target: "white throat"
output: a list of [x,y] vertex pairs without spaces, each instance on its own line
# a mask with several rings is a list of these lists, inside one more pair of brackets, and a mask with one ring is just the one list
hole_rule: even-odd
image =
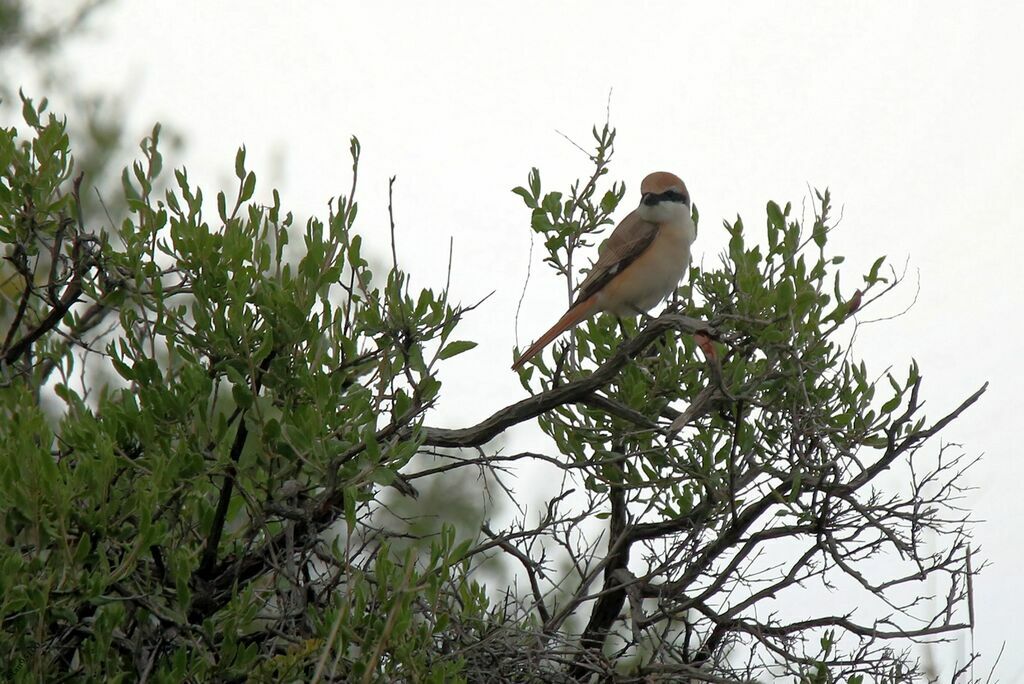
[[642,203],[638,208],[639,216],[644,220],[649,222],[658,224],[669,223],[678,223],[690,219],[690,208],[681,202],[672,202],[664,201],[652,206]]

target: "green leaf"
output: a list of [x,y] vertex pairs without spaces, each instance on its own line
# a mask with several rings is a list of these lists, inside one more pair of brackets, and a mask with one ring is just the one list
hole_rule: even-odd
[[22,101],[22,114],[23,118],[28,125],[34,128],[38,128],[40,123],[37,111],[31,99],[26,97],[21,91],[19,91]]
[[885,415],[890,413],[900,406],[902,398],[900,395],[896,395],[886,402],[885,402],[881,408],[881,414]]
[[389,486],[396,480],[396,474],[394,470],[386,467],[382,467],[374,470],[370,476],[370,480],[375,484],[382,486]]
[[478,343],[470,341],[460,340],[458,341],[454,341],[445,346],[439,353],[439,358],[443,360],[450,358],[476,347]]
[[373,424],[369,423],[364,428],[362,440],[366,449],[366,454],[371,462],[376,463],[381,459],[381,451],[380,446],[376,439],[375,428]]
[[539,198],[541,190],[541,185],[540,172],[535,166],[528,176],[528,184],[531,192],[534,198]]
[[620,198],[611,190],[605,192],[600,202],[600,207],[604,213],[611,213],[616,208]]
[[240,201],[243,202],[247,201],[253,197],[256,183],[256,178],[254,172],[249,172],[245,178],[240,196]]
[[878,276],[879,270],[887,257],[883,256],[875,260],[868,274],[864,279],[868,284],[873,284],[881,279]]
[[235,173],[237,178],[241,181],[246,177],[245,164],[246,148],[243,146],[236,151],[235,166]]
[[562,193],[558,192],[551,192],[545,196],[542,202],[542,209],[556,219],[561,216],[561,201]]
[[778,305],[778,309],[781,313],[786,312],[788,313],[793,302],[794,296],[794,289],[792,281],[786,278],[779,283],[776,289],[776,293]]
[[234,384],[232,387],[232,395],[237,405],[244,410],[249,408],[253,402],[253,397],[250,388],[244,385]]
[[773,201],[769,201],[767,205],[767,214],[772,227],[780,230],[784,228],[785,224],[785,217],[779,205]]
[[131,181],[131,177],[126,166],[122,171],[121,179],[122,183],[122,188],[125,194],[126,199],[131,203],[132,200],[138,200],[139,196]]
[[512,190],[513,193],[518,195],[521,197],[528,208],[533,209],[537,208],[536,202],[533,196],[525,188],[518,186]]
[[823,248],[827,240],[826,233],[827,235],[827,230],[824,224],[820,221],[816,221],[813,227],[812,234],[813,241],[819,248]]

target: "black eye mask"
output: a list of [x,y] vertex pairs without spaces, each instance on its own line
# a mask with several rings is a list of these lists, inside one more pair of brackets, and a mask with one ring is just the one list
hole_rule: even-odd
[[658,194],[648,193],[643,197],[643,204],[650,206],[654,206],[664,201],[673,202],[681,202],[688,205],[688,199],[685,194],[675,190],[669,190]]

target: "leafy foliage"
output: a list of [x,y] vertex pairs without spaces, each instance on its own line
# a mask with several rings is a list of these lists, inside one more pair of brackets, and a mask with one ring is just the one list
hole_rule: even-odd
[[[903,672],[893,682],[915,673],[913,662],[886,642],[903,637],[929,638],[968,627],[952,617],[967,602],[970,580],[967,517],[955,505],[966,462],[942,449],[937,460],[917,470],[908,462],[924,441],[981,395],[982,388],[951,414],[929,427],[918,398],[922,377],[915,361],[903,374],[883,373],[881,385],[841,340],[855,324],[853,316],[898,285],[898,274],[881,275],[885,257],[878,257],[856,290],[843,289],[840,278],[843,257],[828,254],[831,195],[816,192],[815,215],[808,226],[792,217],[792,206],[768,202],[764,244],[750,244],[742,220],[724,224],[730,242],[718,269],[702,271],[694,266],[665,315],[641,325],[643,334],[663,326],[647,349],[594,391],[545,413],[538,421],[590,491],[589,510],[609,523],[609,549],[600,572],[590,571],[585,558],[572,556],[577,586],[568,603],[595,602],[581,641],[608,649],[613,642],[641,664],[713,667],[741,678],[764,672],[791,672],[796,678],[882,676],[884,672]],[[542,395],[552,393],[622,360],[622,337],[637,338],[637,324],[603,317],[578,327],[568,345],[520,373],[525,386]],[[561,214],[547,210],[560,204],[560,192],[543,193],[535,169],[527,189],[517,187],[553,255],[548,262],[565,278],[576,238],[593,235],[607,221],[589,201],[611,155],[612,137],[596,133],[595,171],[582,202],[575,193]],[[841,582],[849,593],[864,592],[863,604],[894,612],[858,625],[845,613],[799,619],[801,610],[761,614],[766,601],[803,588],[811,579],[830,590]],[[903,594],[926,576],[948,576],[946,595],[929,609],[936,617],[916,629],[924,599]],[[885,495],[876,488],[879,475],[897,465],[905,466],[908,488]],[[874,581],[865,567],[878,557],[887,557],[894,578]],[[771,553],[773,539],[803,549],[792,563]],[[712,336],[715,350],[707,362],[699,356],[695,336]],[[632,612],[629,633],[618,616],[628,599]],[[576,676],[602,665],[577,658]],[[935,552],[921,542],[925,536],[948,543]],[[739,650],[758,665],[732,665]],[[622,197],[624,189],[616,185],[601,201]],[[601,596],[586,589],[602,574]],[[818,633],[830,646],[817,655]],[[643,548],[642,559],[629,556],[632,545]]]
[[[725,225],[732,239],[718,269],[694,270],[665,315],[639,322],[598,319],[575,331],[574,346],[521,371],[532,397],[511,404],[477,426],[446,430],[423,424],[442,391],[437,369],[475,344],[455,334],[468,308],[451,303],[448,291],[415,290],[395,260],[385,274],[374,273],[356,226],[359,141],[351,140],[352,186],[322,220],[295,221],[274,190],[265,199],[241,149],[235,159],[236,188],[207,199],[184,170],[164,171],[157,126],[121,178],[127,213],[111,232],[94,230],[82,213],[81,188],[64,121],[25,99],[21,125],[0,134],[0,241],[10,273],[0,285],[0,568],[0,650],[17,655],[0,664],[5,680],[32,681],[67,673],[74,679],[182,681],[576,681],[597,674],[612,680],[789,676],[796,681],[902,680],[915,664],[890,644],[962,630],[970,569],[967,519],[952,514],[961,460],[916,453],[981,393],[933,423],[919,415],[921,375],[916,365],[879,383],[839,339],[860,311],[893,286],[877,262],[854,293],[840,286],[838,257],[827,255],[830,196],[822,192],[810,227],[791,217],[791,207],[768,203],[767,245],[751,245],[741,221]],[[450,520],[414,541],[382,521],[384,491],[414,495],[417,487],[477,468],[501,483],[503,464],[522,458],[553,468],[568,484],[537,520],[459,533]],[[602,192],[615,134],[606,126],[595,134],[594,172],[565,193],[543,192],[538,170],[518,189],[568,291],[579,275],[579,248],[594,244],[626,193],[621,183]],[[773,596],[797,594],[809,582],[843,582],[882,601],[890,614],[869,619],[825,609],[807,618],[767,610]],[[505,454],[486,445],[506,428],[537,416],[560,454]],[[922,600],[901,601],[901,588],[944,577],[944,602],[924,628],[902,621]],[[501,557],[515,563],[530,589],[481,584],[481,567]],[[881,472],[908,467],[906,491],[886,492],[877,484]],[[784,541],[798,551],[766,564],[764,551]],[[862,566],[881,555],[898,557],[902,570]],[[701,360],[693,333],[714,339],[715,353]],[[593,540],[594,523],[606,526],[606,553]],[[419,509],[411,524],[445,512]],[[413,467],[418,453],[435,457],[430,466]]]
[[[113,678],[137,671],[135,638],[148,640],[151,675],[175,680],[242,677],[258,663],[267,677],[312,675],[328,634],[336,636],[337,666],[352,676],[399,671],[443,678],[459,659],[430,664],[435,629],[458,596],[465,617],[486,609],[486,599],[466,577],[459,546],[448,529],[418,565],[390,559],[387,542],[365,537],[358,521],[379,485],[390,485],[421,444],[419,424],[438,394],[437,363],[469,347],[450,338],[462,314],[441,292],[410,292],[405,274],[395,268],[381,280],[371,272],[352,227],[359,209],[351,194],[336,201],[327,222],[311,220],[298,232],[275,191],[272,205],[255,204],[256,176],[245,168],[244,149],[236,156],[237,189],[232,199],[218,193],[216,229],[205,219],[203,190],[192,187],[184,170],[175,172],[175,185],[159,198],[152,191],[162,172],[158,127],[142,144],[143,159],[124,172],[123,185],[130,213],[115,236],[93,234],[78,220],[78,180],[66,191],[74,170],[62,121],[25,101],[29,139],[8,128],[0,145],[0,164],[6,171],[0,190],[1,238],[16,269],[17,296],[3,300],[0,317],[11,324],[2,355],[4,534],[3,651],[24,655],[8,666],[36,676],[66,668],[86,677]],[[109,385],[76,381],[74,371],[84,361],[87,369],[107,361],[120,377]],[[299,534],[315,535],[305,560],[291,561],[271,549]],[[280,628],[303,641],[284,647],[279,661],[267,640]],[[413,619],[412,601],[426,597],[430,622]],[[301,568],[308,587],[296,596],[292,584]],[[360,145],[351,146],[354,176]],[[289,245],[297,231],[302,248]]]

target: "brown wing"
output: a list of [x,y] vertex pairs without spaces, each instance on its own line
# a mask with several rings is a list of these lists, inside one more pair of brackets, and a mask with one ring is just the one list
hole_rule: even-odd
[[635,210],[622,220],[605,242],[599,257],[579,287],[575,303],[585,300],[605,286],[613,277],[622,271],[640,255],[651,243],[658,232],[658,225],[640,219],[639,213]]

